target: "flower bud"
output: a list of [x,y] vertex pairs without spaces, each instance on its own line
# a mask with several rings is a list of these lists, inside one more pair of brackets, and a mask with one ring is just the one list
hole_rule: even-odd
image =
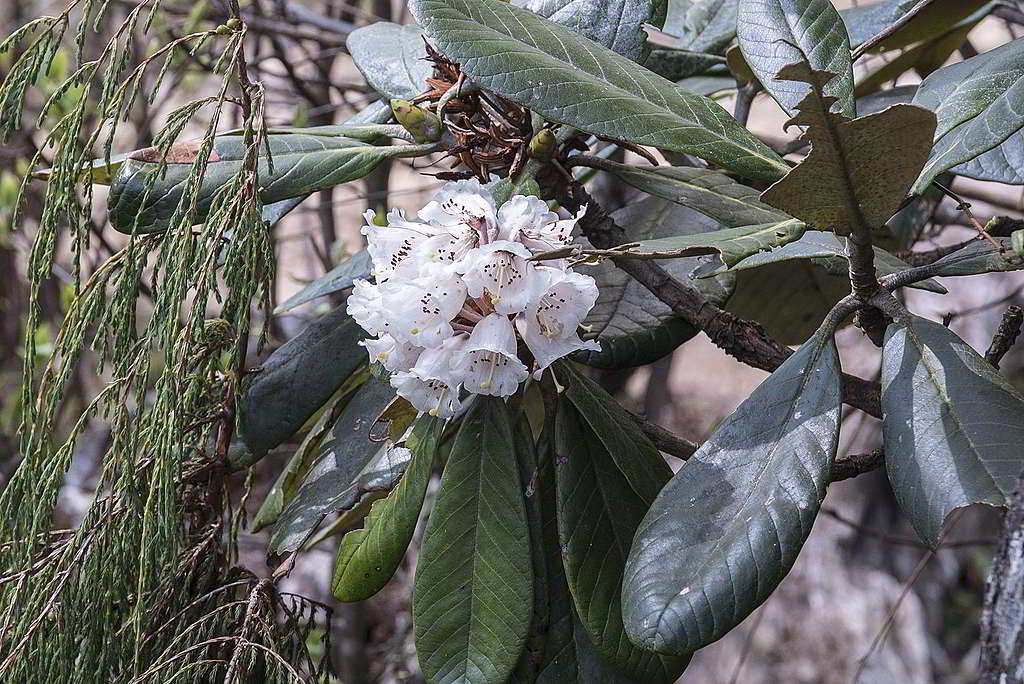
[[547,128],[543,128],[530,140],[528,150],[530,157],[543,161],[550,161],[554,155],[557,141],[552,131]]
[[390,102],[397,121],[412,135],[415,142],[420,143],[436,142],[441,136],[441,123],[438,117],[431,112],[415,105],[406,100],[394,99]]
[[1014,231],[1011,235],[1011,245],[1014,253],[1024,258],[1024,229]]

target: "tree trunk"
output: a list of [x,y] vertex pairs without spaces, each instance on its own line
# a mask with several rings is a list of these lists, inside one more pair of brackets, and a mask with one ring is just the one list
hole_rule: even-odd
[[984,610],[981,623],[981,654],[982,684],[1024,684],[1024,479],[1020,479],[1005,517],[999,545],[994,557],[986,591]]

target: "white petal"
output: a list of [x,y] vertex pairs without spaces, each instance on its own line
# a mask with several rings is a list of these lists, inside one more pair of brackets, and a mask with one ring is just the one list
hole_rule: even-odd
[[420,219],[439,227],[466,224],[482,223],[491,231],[496,224],[494,201],[489,192],[475,179],[446,183],[428,204],[419,211],[418,215]]
[[451,417],[459,408],[459,384],[457,375],[451,371],[451,359],[460,355],[460,348],[465,342],[465,336],[456,336],[448,340],[439,348],[423,350],[416,363],[409,371],[396,373],[392,377],[389,383],[404,397],[420,411],[424,411],[443,418]]
[[498,239],[519,240],[522,234],[534,234],[541,230],[544,225],[558,220],[558,215],[548,209],[547,204],[539,198],[531,196],[516,195],[500,207],[497,214],[498,228]]
[[406,342],[397,340],[389,334],[384,334],[380,338],[363,340],[360,344],[366,348],[371,362],[380,362],[389,372],[408,371],[416,362],[423,349]]
[[394,270],[415,253],[424,241],[438,233],[436,228],[425,223],[406,220],[399,209],[388,213],[388,226],[373,225],[369,210],[365,215],[368,219],[367,225],[362,228],[363,234],[367,236],[367,247],[374,265],[374,273],[379,284],[390,277]]
[[534,300],[524,316],[529,326],[537,329],[540,334],[549,337],[560,337],[574,332],[595,304],[599,293],[596,283],[591,276],[572,271],[562,271],[548,267],[538,267],[544,279],[544,284],[540,289],[541,294]]
[[473,297],[486,296],[496,313],[511,314],[523,311],[534,297],[540,282],[535,263],[526,260],[532,255],[521,243],[502,240],[498,240],[469,251],[463,260],[455,264],[455,269],[462,274],[469,295]]
[[355,279],[353,283],[353,290],[347,300],[346,311],[362,328],[372,335],[377,335],[385,331],[388,327],[388,322],[383,314],[382,296],[379,287],[362,279]]
[[466,298],[466,288],[460,277],[439,267],[430,268],[427,264],[410,263],[401,267],[392,279],[381,285],[381,305],[389,322],[388,332],[398,339],[420,347],[436,347],[453,334],[451,322],[462,308]]
[[561,337],[548,337],[538,334],[536,330],[531,330],[525,326],[519,325],[520,331],[527,346],[533,355],[536,363],[534,377],[539,379],[543,370],[559,359],[581,349],[600,351],[600,344],[595,340],[581,340],[575,332]]
[[496,352],[511,356],[516,356],[517,346],[514,327],[506,315],[494,313],[487,316],[475,324],[465,348],[466,351],[482,350]]
[[520,232],[518,239],[535,253],[540,253],[550,251],[564,247],[572,242],[572,232],[579,220],[585,215],[586,205],[573,217],[568,219],[552,220],[535,229],[525,229]]

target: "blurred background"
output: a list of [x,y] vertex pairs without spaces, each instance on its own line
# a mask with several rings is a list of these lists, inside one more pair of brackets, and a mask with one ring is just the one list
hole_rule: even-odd
[[[923,548],[899,512],[881,471],[833,485],[811,537],[792,573],[768,602],[725,639],[699,652],[681,681],[688,684],[741,682],[755,684],[774,682],[952,683],[977,681],[978,626],[984,586],[1000,517],[981,507],[962,516],[935,553]],[[241,3],[250,29],[249,60],[254,76],[267,87],[267,114],[270,125],[320,125],[342,122],[375,98],[346,53],[345,38],[354,27],[380,20],[410,22],[404,3],[387,0],[251,0]],[[430,175],[448,169],[448,162],[399,160],[382,166],[364,180],[315,194],[275,227],[276,301],[281,302],[361,247],[360,216],[364,210],[398,207],[414,213],[441,182]],[[70,51],[59,54],[52,70],[31,94],[20,134],[0,149],[0,402],[0,485],[17,466],[22,332],[27,309],[26,260],[46,188],[40,181],[29,185],[22,221],[12,226],[13,202],[30,160],[46,139],[31,127],[41,106],[72,68]],[[339,679],[347,684],[418,681],[408,605],[414,559],[409,557],[394,581],[379,595],[360,604],[342,605],[328,592],[336,535],[303,554],[282,587],[334,606],[331,647]],[[634,410],[690,440],[704,440],[767,374],[736,362],[699,335],[656,363],[630,371],[599,374],[600,381]],[[1006,306],[1024,303],[1024,273],[1008,273],[944,280],[948,296],[912,290],[904,296],[913,311],[948,324],[979,350],[985,350]],[[936,67],[984,51],[1018,37],[1022,29],[1004,17],[993,15],[917,46],[860,60],[857,75],[887,85],[911,85]],[[210,72],[218,55],[206,49],[176,59],[152,103],[139,99],[114,152],[149,146],[171,108],[214,92],[220,80]],[[75,525],[91,501],[109,433],[102,420],[94,420],[81,441],[60,499],[60,526]],[[150,31],[136,42],[137,58],[202,24],[223,22],[228,16],[220,0],[164,0]],[[969,239],[973,233],[951,199],[930,203],[926,222],[903,247],[924,250]],[[981,223],[996,215],[1023,217],[1021,188],[957,178],[952,188],[968,200]],[[73,290],[69,252],[41,293],[43,324],[33,364],[43,362]],[[782,268],[761,281],[759,296],[743,313],[772,326],[794,306],[788,283],[793,274]],[[121,247],[125,238],[106,226],[104,188],[96,188],[90,249],[84,257],[86,274]],[[878,378],[878,353],[858,329],[846,328],[839,335],[844,369],[866,378]],[[328,297],[272,318],[269,352],[342,300]],[[784,131],[785,116],[768,96],[755,98],[748,126],[779,148],[793,137]],[[35,17],[62,11],[61,0],[4,0],[0,5],[0,37]],[[877,422],[853,410],[845,419],[842,450],[861,453],[880,446]],[[255,468],[249,514],[254,511],[296,445],[281,446]],[[78,370],[63,412],[70,422],[104,383],[86,362]],[[257,574],[267,574],[264,533],[243,532],[240,539],[241,562]],[[597,179],[596,195],[609,210],[637,201],[633,191]],[[1024,381],[1024,343],[1007,354],[1001,368],[1019,387]],[[105,22],[116,27],[137,0],[114,0]],[[734,89],[713,95],[731,111]],[[825,297],[828,283],[811,281],[803,286]],[[183,137],[199,135],[206,122],[198,118]],[[0,56],[0,77],[12,62],[9,54]],[[840,9],[870,2],[835,0]]]

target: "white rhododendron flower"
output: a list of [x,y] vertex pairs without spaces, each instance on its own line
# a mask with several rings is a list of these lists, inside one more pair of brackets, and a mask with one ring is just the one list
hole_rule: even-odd
[[592,277],[571,270],[566,260],[532,261],[533,256],[569,245],[572,231],[583,212],[563,220],[538,197],[516,196],[497,208],[489,192],[476,179],[447,183],[413,220],[396,209],[387,214],[388,226],[375,225],[376,214],[368,210],[363,233],[367,238],[375,283],[357,279],[348,301],[348,313],[372,337],[361,342],[371,359],[391,374],[390,384],[418,410],[447,419],[461,408],[460,393],[512,396],[531,373],[537,378],[556,360],[580,349],[600,350],[598,342],[579,338],[580,325],[597,300],[598,290]]

